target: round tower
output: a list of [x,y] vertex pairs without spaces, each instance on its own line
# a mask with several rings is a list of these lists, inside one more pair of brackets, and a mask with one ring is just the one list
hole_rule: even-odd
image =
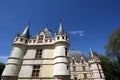
[[26,50],[26,46],[28,39],[29,28],[28,25],[21,36],[17,35],[13,43],[13,45],[12,50],[7,62],[1,77],[1,80],[17,80],[20,68],[22,61],[22,59],[24,55]]
[[90,48],[90,59],[88,60],[90,67],[91,75],[91,79],[98,80],[98,79],[101,80],[105,80],[105,78],[102,68],[100,64],[100,61],[98,57],[94,56],[93,52]]
[[60,22],[60,27],[58,32],[55,37],[55,43],[54,58],[54,74],[53,72],[54,77],[60,79],[65,80],[69,80],[70,78],[70,59],[68,50],[69,48],[69,38],[67,34],[68,33],[65,33],[62,27],[62,25]]

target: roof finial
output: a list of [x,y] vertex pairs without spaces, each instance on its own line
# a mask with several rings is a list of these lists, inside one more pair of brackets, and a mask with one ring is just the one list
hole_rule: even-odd
[[90,55],[92,59],[94,56],[92,49],[90,47]]
[[29,38],[29,28],[31,21],[31,19],[30,19],[26,27],[21,36],[27,38]]
[[60,18],[60,24],[58,34],[63,34],[64,32],[64,30],[62,24],[62,18]]

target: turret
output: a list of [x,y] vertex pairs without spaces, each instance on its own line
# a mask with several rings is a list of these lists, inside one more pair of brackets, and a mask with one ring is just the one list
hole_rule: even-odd
[[90,51],[90,56],[88,60],[90,67],[90,71],[92,72],[91,77],[91,79],[98,80],[98,79],[101,80],[105,80],[105,77],[103,73],[102,67],[101,67],[99,58],[96,56],[94,54],[91,48]]
[[14,41],[15,44],[22,44],[26,45],[28,41],[30,35],[29,34],[29,29],[31,20],[30,20],[26,27],[21,35],[18,35],[18,33]]
[[22,35],[17,34],[17,36],[16,36],[13,44],[11,53],[9,57],[6,65],[1,77],[1,80],[17,80],[20,68],[22,61],[22,59],[26,51],[26,47],[27,41],[29,37],[29,26],[28,24],[26,28],[23,32]]
[[69,38],[66,32],[65,33],[62,27],[62,23],[60,21],[60,26],[58,31],[55,37],[55,43],[54,58],[54,74],[53,72],[54,77],[59,79],[64,78],[66,80],[70,79],[70,61],[69,58],[70,60],[69,54],[69,50],[68,52],[69,46],[69,39],[67,38]]

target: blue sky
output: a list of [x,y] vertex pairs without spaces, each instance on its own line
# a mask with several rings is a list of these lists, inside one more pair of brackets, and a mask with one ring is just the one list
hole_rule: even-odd
[[61,16],[62,18],[63,26],[65,30],[69,33],[70,37],[70,49],[79,50],[86,55],[89,53],[89,48],[91,48],[97,52],[103,54],[104,54],[105,50],[104,47],[108,40],[109,35],[113,32],[118,28],[120,27],[120,0],[0,0],[0,39],[1,37],[0,44],[0,61],[5,63],[7,58],[9,55],[11,51],[12,47],[12,43],[17,33],[22,33],[22,32],[26,26],[30,18],[31,18],[31,22],[30,31],[31,35],[34,35],[38,33],[41,29],[45,28],[45,24],[47,23],[48,24],[48,28],[52,30],[53,34],[58,31],[58,29]]

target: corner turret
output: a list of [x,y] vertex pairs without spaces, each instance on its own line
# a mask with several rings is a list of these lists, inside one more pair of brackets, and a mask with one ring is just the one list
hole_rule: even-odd
[[102,68],[100,64],[100,59],[96,56],[94,54],[91,48],[90,51],[90,58],[88,60],[90,66],[90,70],[93,74],[91,76],[92,79],[97,80],[98,80],[99,77],[99,80],[105,80],[105,76],[104,76]]
[[18,78],[18,76],[22,62],[23,56],[25,55],[26,49],[26,44],[28,40],[29,36],[29,27],[30,21],[29,23],[24,31],[21,36],[18,34],[16,35],[12,48],[12,50],[7,62],[7,65],[6,65],[1,77],[1,80],[17,80]]
[[14,41],[14,44],[22,44],[26,45],[28,41],[30,36],[29,33],[29,29],[31,20],[30,20],[26,27],[21,35],[17,34]]
[[64,32],[63,26],[62,25],[62,21],[60,19],[60,24],[58,32],[55,34],[55,40],[56,44],[58,42],[64,42],[69,44],[69,36],[67,32]]
[[54,47],[55,45],[54,56],[54,73],[53,74],[56,79],[69,80],[70,78],[70,62],[69,58],[70,60],[69,53],[69,39],[67,38],[69,38],[67,34],[68,33],[65,33],[62,27],[62,23],[60,21],[60,25],[59,30],[55,36],[55,43]]

